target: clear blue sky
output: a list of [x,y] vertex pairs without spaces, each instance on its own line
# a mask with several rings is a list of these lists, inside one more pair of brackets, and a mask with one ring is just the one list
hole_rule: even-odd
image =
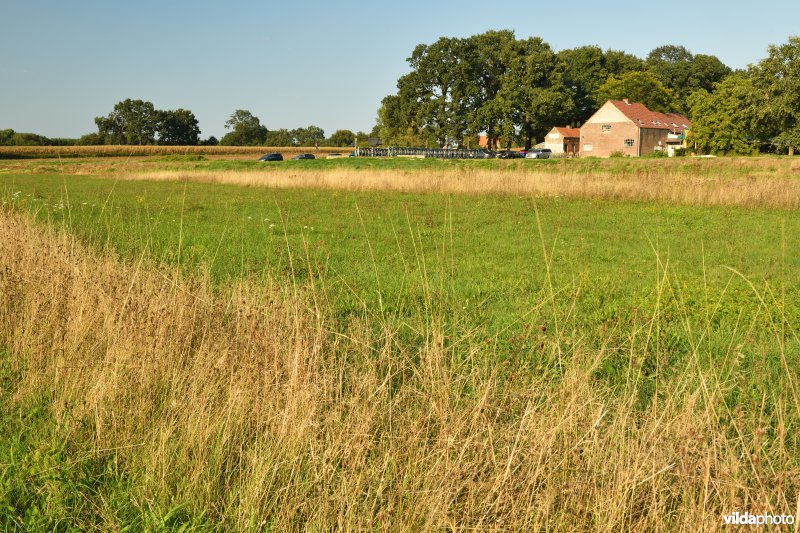
[[334,3],[330,2],[175,1],[0,0],[0,34],[3,52],[0,61],[0,127],[58,137],[75,137],[95,131],[94,117],[109,114],[115,103],[126,98],[149,100],[159,109],[189,108],[198,118],[203,137],[224,135],[224,122],[235,109],[249,109],[270,129],[320,125],[329,136],[335,129],[371,130],[381,98],[394,92],[397,78],[408,70],[405,60],[416,44],[434,42],[439,36],[466,36],[492,29],[513,29],[518,37],[540,36],[556,50],[594,44],[643,56],[661,44],[682,44],[695,53],[713,54],[733,68],[742,68],[764,57],[768,45],[786,42],[789,35],[800,33],[800,1],[779,0],[767,2],[709,1],[662,3],[583,1],[563,2],[557,10],[552,2],[427,1]]

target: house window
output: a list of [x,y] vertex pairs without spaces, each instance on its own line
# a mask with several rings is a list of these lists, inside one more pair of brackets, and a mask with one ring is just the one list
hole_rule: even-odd
[[612,132],[611,131],[612,126],[607,124],[601,126],[601,132],[605,134],[608,133]]
[[627,147],[633,147],[635,143],[634,139],[625,139],[624,142],[624,146]]
[[593,149],[593,145],[591,144],[584,144],[583,147],[583,151],[586,152],[591,152]]

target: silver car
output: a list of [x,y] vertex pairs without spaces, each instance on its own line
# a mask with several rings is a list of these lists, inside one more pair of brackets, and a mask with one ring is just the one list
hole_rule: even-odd
[[545,159],[550,158],[552,154],[552,150],[547,148],[541,148],[537,149],[533,149],[528,151],[525,156],[526,159]]

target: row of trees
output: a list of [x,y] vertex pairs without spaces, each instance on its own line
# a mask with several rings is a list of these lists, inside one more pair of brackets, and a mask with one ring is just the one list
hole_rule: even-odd
[[477,135],[486,133],[492,148],[497,148],[501,138],[504,145],[519,144],[529,148],[554,125],[581,125],[605,100],[629,98],[657,111],[683,113],[693,121],[690,138],[695,150],[702,153],[747,154],[766,148],[792,152],[800,146],[800,37],[791,37],[786,44],[769,46],[767,59],[736,73],[712,55],[693,54],[683,46],[667,45],[656,48],[643,59],[624,52],[585,46],[556,52],[540,38],[517,39],[511,30],[487,32],[465,38],[441,38],[432,44],[419,44],[408,59],[411,71],[397,81],[397,92],[381,100],[376,126],[370,134],[340,129],[328,138],[320,127],[269,130],[248,110],[236,110],[224,125],[228,132],[218,141],[213,137],[201,141],[198,123],[191,110],[156,110],[151,102],[128,99],[118,103],[110,114],[94,119],[99,131],[76,140],[54,139],[6,130],[0,131],[0,144],[208,144],[282,146],[347,146],[378,136],[384,144],[410,146],[477,145]]
[[225,128],[231,130],[219,140],[221,145],[259,145],[276,147],[289,146],[318,146],[341,147],[353,146],[357,141],[361,144],[367,141],[368,134],[361,132],[354,133],[350,130],[342,129],[335,131],[330,137],[326,137],[323,129],[313,125],[303,128],[269,130],[261,124],[260,119],[247,110],[236,110],[225,124]]
[[800,37],[791,37],[786,44],[769,46],[767,58],[743,70],[734,72],[713,55],[693,54],[681,45],[666,45],[653,49],[644,60],[626,52],[586,46],[554,52],[541,38],[516,39],[512,31],[491,31],[465,38],[441,38],[434,43],[418,45],[407,60],[412,70],[397,81],[397,92],[383,99],[379,110],[376,131],[385,144],[410,145],[463,145],[477,142],[477,134],[486,133],[491,147],[496,148],[501,138],[504,145],[519,144],[529,148],[554,125],[581,126],[605,100],[629,98],[657,111],[684,113],[694,122],[689,138],[698,153],[749,154],[765,149],[793,153],[800,145]]
[[44,136],[32,133],[23,133],[17,132],[12,129],[4,129],[0,131],[0,146],[61,146],[78,144],[76,139],[48,138]]
[[127,99],[116,104],[112,112],[104,117],[96,117],[95,121],[98,131],[95,138],[96,144],[113,144],[146,145],[156,144],[169,145],[197,145],[200,141],[200,131],[197,119],[191,111],[185,109],[169,110],[157,110],[151,102],[140,100]]
[[417,145],[463,143],[480,133],[486,133],[493,148],[501,137],[506,144],[518,143],[528,148],[554,125],[581,125],[606,99],[627,97],[643,103],[656,110],[689,112],[688,97],[697,90],[713,91],[714,85],[729,75],[732,71],[715,56],[694,55],[682,46],[669,45],[656,48],[644,59],[619,51],[587,46],[556,52],[540,38],[517,39],[511,30],[491,31],[465,38],[441,38],[434,43],[418,45],[407,60],[412,70],[397,81],[397,93],[384,98],[378,113],[378,129],[380,137],[391,144]]
[[796,149],[800,147],[800,37],[791,37],[786,44],[769,46],[768,57],[744,71],[737,72],[725,78],[710,91],[702,88],[687,97],[693,120],[690,138],[701,153],[744,154],[753,153],[766,146],[794,155]]
[[191,111],[182,109],[164,111],[156,109],[151,102],[127,99],[116,104],[113,111],[106,116],[94,118],[99,132],[86,135],[78,139],[49,139],[43,136],[29,133],[18,133],[10,129],[0,131],[0,145],[103,145],[214,145],[218,144],[232,146],[322,146],[343,147],[352,146],[358,140],[360,144],[366,143],[369,136],[362,132],[355,133],[349,130],[337,130],[327,139],[323,129],[313,125],[304,128],[269,130],[261,124],[260,119],[247,110],[236,110],[225,123],[225,128],[231,130],[219,140],[213,136],[201,141],[197,119]]
[[353,145],[357,138],[366,141],[368,135],[362,132],[355,133],[349,130],[338,130],[332,134],[330,138],[326,138],[324,130],[317,126],[311,125],[304,128],[269,130],[261,124],[260,119],[247,110],[236,110],[225,124],[225,128],[231,130],[219,140],[221,145],[228,145],[251,146],[255,145],[272,146],[325,146],[344,147]]

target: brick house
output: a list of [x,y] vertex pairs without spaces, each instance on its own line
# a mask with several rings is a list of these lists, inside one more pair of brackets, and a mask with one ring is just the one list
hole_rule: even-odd
[[580,134],[580,128],[563,127],[556,127],[552,128],[545,137],[543,148],[549,148],[554,154],[571,156],[575,156],[579,154]]
[[662,150],[672,156],[676,147],[685,147],[685,132],[691,127],[691,122],[685,117],[676,113],[662,113],[651,111],[641,103],[630,102],[626,100],[608,100],[580,129],[580,156],[608,157],[616,152],[629,156],[639,156]]

